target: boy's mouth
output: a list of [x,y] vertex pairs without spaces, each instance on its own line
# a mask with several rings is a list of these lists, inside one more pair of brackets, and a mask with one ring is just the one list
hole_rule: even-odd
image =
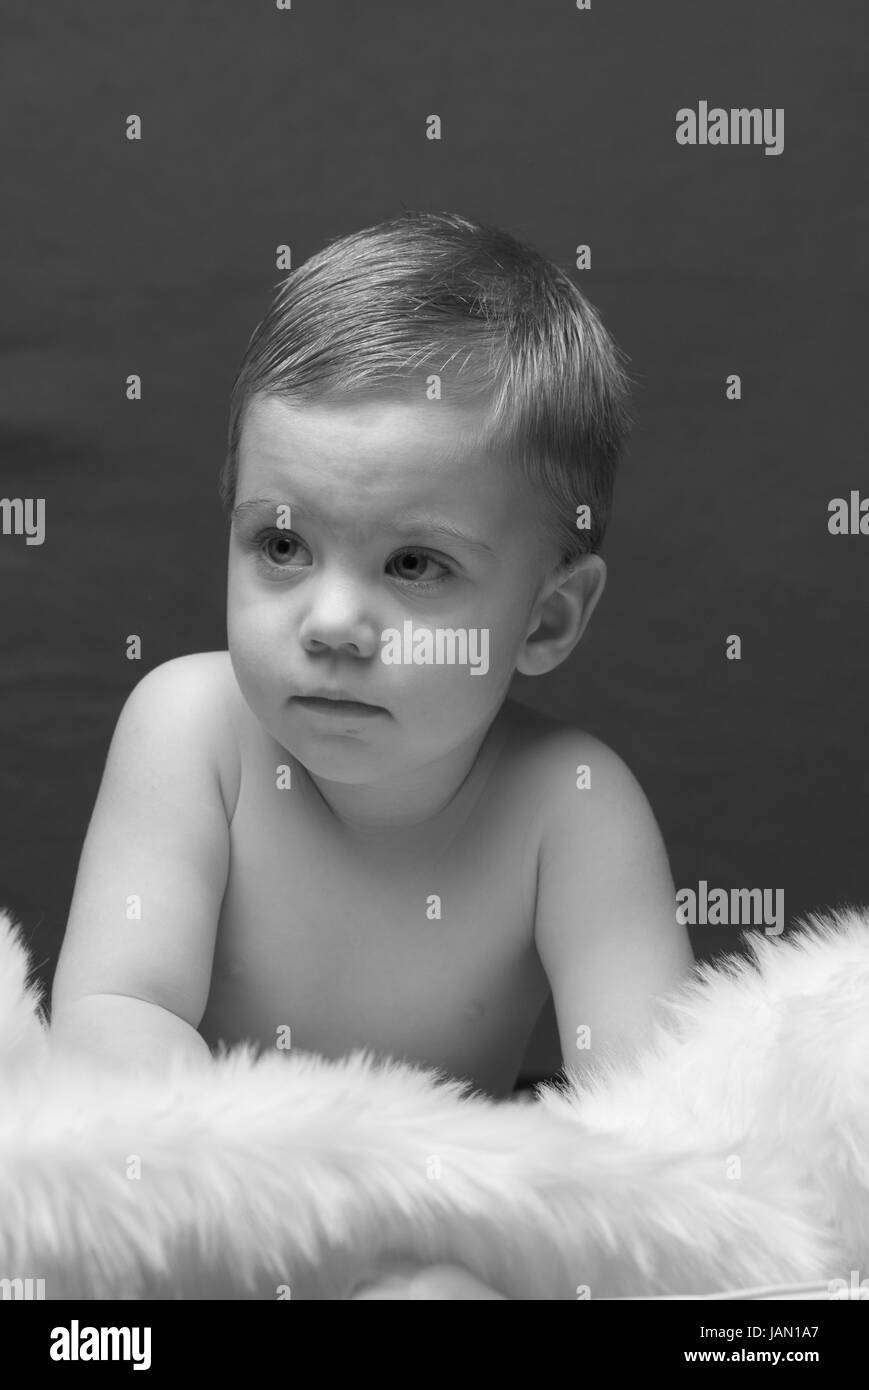
[[383,707],[341,697],[331,696],[293,696],[292,701],[306,710],[327,716],[362,717],[387,713]]

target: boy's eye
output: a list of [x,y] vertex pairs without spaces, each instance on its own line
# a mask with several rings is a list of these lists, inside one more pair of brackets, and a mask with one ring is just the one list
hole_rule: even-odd
[[[268,529],[255,538],[259,559],[267,569],[272,569],[304,567],[312,558],[307,546],[291,533],[283,530]],[[432,588],[453,574],[448,566],[424,549],[413,548],[406,550],[391,558],[387,566],[397,566],[396,578],[419,588]],[[432,573],[432,566],[439,567],[441,574]],[[300,551],[307,555],[307,561],[300,555]]]
[[261,545],[261,550],[269,561],[277,565],[284,564],[293,559],[294,552],[297,547],[307,550],[298,539],[290,533],[282,530],[266,532]]
[[[397,577],[425,586],[439,582],[451,573],[447,566],[426,551],[418,549],[408,550],[393,558],[389,563],[401,566],[407,565],[408,572],[404,574],[398,574]],[[427,573],[426,568],[437,564],[443,572],[440,576]]]

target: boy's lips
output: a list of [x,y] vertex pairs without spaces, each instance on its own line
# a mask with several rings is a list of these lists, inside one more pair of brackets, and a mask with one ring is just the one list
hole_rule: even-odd
[[375,714],[388,712],[383,707],[360,701],[342,691],[328,693],[320,692],[290,697],[294,702],[312,711],[327,714],[358,715]]

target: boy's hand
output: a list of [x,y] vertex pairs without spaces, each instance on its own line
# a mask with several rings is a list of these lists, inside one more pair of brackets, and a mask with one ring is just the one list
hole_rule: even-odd
[[446,1263],[424,1266],[408,1261],[399,1261],[387,1266],[369,1283],[362,1284],[350,1297],[355,1301],[442,1301],[505,1300],[506,1296],[481,1282],[461,1265]]

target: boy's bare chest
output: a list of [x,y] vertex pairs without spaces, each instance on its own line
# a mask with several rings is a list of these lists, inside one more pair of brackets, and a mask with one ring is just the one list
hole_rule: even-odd
[[310,799],[265,787],[261,778],[243,782],[232,826],[231,869],[218,930],[210,995],[201,1030],[208,1043],[252,1038],[264,1047],[292,1047],[336,1057],[360,1047],[449,1071],[493,1092],[510,1089],[549,986],[532,941],[536,890],[536,854],[521,807],[493,787],[434,843],[423,837],[395,836],[387,843],[358,844],[331,830]]

